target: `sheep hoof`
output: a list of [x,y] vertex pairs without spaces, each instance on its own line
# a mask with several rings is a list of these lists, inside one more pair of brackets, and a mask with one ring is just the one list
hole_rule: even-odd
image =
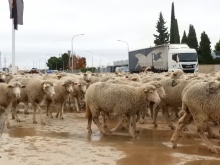
[[168,126],[172,129],[170,130],[175,130],[175,127],[173,125],[170,125]]
[[33,124],[37,124],[37,121],[33,121]]
[[8,123],[7,125],[7,129],[11,129],[11,127]]
[[92,134],[92,130],[88,130],[88,133],[91,134]]
[[183,131],[188,131],[188,129],[189,128],[185,127],[184,126]]
[[27,111],[25,111],[24,114],[29,115],[29,112]]
[[13,114],[12,117],[13,121],[15,118]]
[[64,118],[62,117],[59,119],[64,120]]
[[15,120],[18,122],[21,122],[20,119]]
[[175,148],[177,148],[177,144],[173,142],[171,143],[173,143],[172,147]]
[[53,118],[53,116],[49,117],[52,118]]
[[140,124],[144,124],[144,121],[140,121]]
[[157,128],[158,126],[158,124],[154,124],[154,127]]
[[41,123],[42,125],[46,125],[46,123],[42,121]]

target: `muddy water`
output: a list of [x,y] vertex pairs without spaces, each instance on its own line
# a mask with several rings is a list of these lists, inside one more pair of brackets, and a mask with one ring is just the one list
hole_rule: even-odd
[[[89,135],[86,129],[87,122],[83,114],[66,114],[64,120],[52,119],[45,117],[47,125],[43,126],[39,124],[35,125],[31,122],[32,115],[25,116],[20,114],[19,116],[23,122],[19,123],[12,121],[12,129],[10,130],[5,129],[3,135],[0,140],[0,164],[9,165],[16,163],[16,165],[37,164],[69,164],[67,165],[76,164],[100,164],[135,165],[143,165],[147,164],[158,165],[179,165],[186,164],[190,165],[205,164],[220,164],[220,156],[210,153],[201,141],[198,135],[192,132],[184,133],[184,137],[181,137],[178,143],[178,148],[173,149],[169,140],[173,133],[173,131],[168,128],[165,122],[158,122],[160,127],[154,129],[149,118],[149,122],[143,125],[138,125],[140,132],[135,138],[130,137],[127,130],[120,130],[113,134],[108,136],[102,135],[94,124],[92,125],[93,133]],[[107,124],[112,128],[117,122],[112,121]],[[217,140],[210,140],[213,144],[217,145]]]

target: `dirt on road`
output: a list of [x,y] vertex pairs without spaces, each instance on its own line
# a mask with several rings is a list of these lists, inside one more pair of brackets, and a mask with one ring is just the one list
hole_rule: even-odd
[[[21,123],[10,119],[12,128],[10,129],[5,128],[0,139],[0,165],[82,165],[115,165],[113,164],[122,165],[181,165],[185,164],[190,165],[220,165],[220,154],[214,154],[209,151],[196,133],[195,126],[191,124],[188,132],[183,132],[183,137],[180,137],[177,148],[173,150],[170,139],[174,131],[168,127],[162,116],[159,117],[158,121],[159,127],[155,128],[152,123],[152,119],[148,116],[145,120],[145,124],[137,124],[137,126],[140,131],[135,138],[130,137],[127,130],[120,130],[113,134],[108,136],[102,135],[94,123],[92,124],[93,134],[87,134],[87,120],[84,116],[84,113],[70,113],[64,114],[64,121],[56,118],[51,119],[43,114],[47,125],[41,125],[39,120],[38,124],[32,124],[32,114],[25,115],[21,112],[19,116]],[[211,141],[218,149],[219,153],[220,153],[220,148],[218,144],[218,139],[211,139]],[[219,126],[210,123],[212,128],[217,135]],[[114,126],[117,121],[108,121],[109,126]]]

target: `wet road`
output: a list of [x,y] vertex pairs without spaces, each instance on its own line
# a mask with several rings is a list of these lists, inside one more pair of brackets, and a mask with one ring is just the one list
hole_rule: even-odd
[[[87,121],[84,117],[84,113],[68,113],[64,115],[64,120],[56,119],[49,119],[48,117],[44,117],[46,121],[45,127],[38,123],[37,125],[32,124],[32,114],[28,115],[18,114],[22,122],[18,123],[11,120],[12,129],[9,130],[5,128],[0,140],[0,165],[14,165],[12,164],[21,165],[63,165],[94,164],[113,165],[111,164],[124,165],[152,165],[180,165],[184,164],[191,165],[220,165],[220,155],[210,153],[197,134],[196,135],[194,125],[189,126],[189,132],[184,134],[178,142],[178,147],[174,150],[169,141],[173,133],[166,124],[163,118],[159,118],[159,128],[153,128],[152,121],[150,118],[145,119],[147,123],[138,126],[140,132],[135,139],[128,135],[127,130],[120,130],[112,135],[107,136],[101,135],[94,123],[92,126],[93,131],[92,135],[87,134]],[[213,139],[210,141],[218,147],[218,151],[220,152],[217,139]],[[111,121],[108,125],[113,126],[116,121]],[[213,125],[215,133],[219,129]]]

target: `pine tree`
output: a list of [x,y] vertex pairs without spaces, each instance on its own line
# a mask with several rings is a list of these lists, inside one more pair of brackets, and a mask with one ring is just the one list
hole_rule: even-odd
[[211,43],[208,36],[204,31],[201,35],[201,39],[198,51],[199,57],[199,63],[208,64],[214,63],[213,62],[213,58],[211,54],[211,45],[210,45]]
[[171,18],[170,33],[170,41],[171,45],[173,43],[175,43],[175,14],[174,7],[174,3],[172,3],[171,12]]
[[189,27],[189,31],[187,39],[188,37],[187,42],[187,43],[190,48],[194,48],[194,49],[198,50],[198,43],[195,30],[193,25],[190,25]]
[[159,45],[167,43],[169,43],[169,33],[167,31],[167,27],[165,27],[165,23],[166,23],[164,20],[162,13],[163,12],[160,12],[159,17],[159,19],[156,26],[157,30],[156,30],[159,34],[157,35],[153,34],[155,38],[154,43],[156,44],[154,45]]
[[187,39],[188,41],[185,31],[185,29],[183,35],[181,42],[183,45],[184,43],[187,44]]
[[173,43],[178,43],[179,45],[180,41],[180,37],[179,33],[178,22],[176,18],[175,20],[175,26],[174,37],[175,41],[174,39],[175,42]]
[[220,40],[216,43],[215,48],[215,50],[214,51],[217,56],[220,56]]

